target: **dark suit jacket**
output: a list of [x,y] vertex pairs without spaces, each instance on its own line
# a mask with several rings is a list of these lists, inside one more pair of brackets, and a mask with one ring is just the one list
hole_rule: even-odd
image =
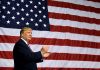
[[42,59],[42,57],[40,50],[39,52],[32,52],[32,51],[26,43],[21,39],[15,44],[13,51],[14,65],[14,70],[37,70],[37,66],[36,63],[44,61]]

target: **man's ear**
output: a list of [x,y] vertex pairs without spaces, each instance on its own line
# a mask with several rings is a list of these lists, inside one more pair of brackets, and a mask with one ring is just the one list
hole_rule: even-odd
[[23,37],[23,34],[21,34],[21,37]]

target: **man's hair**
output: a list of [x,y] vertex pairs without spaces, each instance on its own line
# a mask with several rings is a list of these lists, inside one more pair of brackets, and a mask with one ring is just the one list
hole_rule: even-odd
[[24,32],[25,31],[29,29],[33,30],[29,27],[23,27],[20,32],[20,38]]

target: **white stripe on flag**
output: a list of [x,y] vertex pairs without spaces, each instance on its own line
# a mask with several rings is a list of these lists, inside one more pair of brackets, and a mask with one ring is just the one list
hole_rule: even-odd
[[[85,54],[96,55],[100,55],[100,49],[91,48],[87,48],[74,46],[73,47],[71,46],[58,46],[54,45],[56,46],[52,45],[48,45],[49,47],[49,52],[56,53],[66,53],[79,54]],[[14,45],[15,44],[9,43],[0,43],[0,47],[3,47],[1,48],[0,49],[0,51],[11,51],[12,53]],[[35,51],[39,51],[43,45],[30,44],[32,50]],[[59,49],[60,49],[60,50],[59,51]]]
[[[32,34],[33,32],[32,37],[43,38],[51,38],[64,39],[76,40],[85,41],[96,42],[100,42],[100,37],[98,36],[87,35],[81,34],[77,34],[68,32],[64,33],[60,32],[56,32],[42,31],[37,31],[33,30]],[[19,36],[18,32],[19,33],[20,33],[20,29],[13,29],[13,30],[9,28],[8,30],[8,28],[4,28],[0,27],[0,35],[6,35],[15,36]],[[12,33],[9,32],[13,31],[12,32]]]
[[95,3],[93,2],[88,1],[84,0],[54,0],[54,1],[67,2],[71,3],[76,4],[87,6],[95,7],[96,8],[100,8],[100,3],[96,2]]
[[[84,61],[75,61],[61,60],[44,60],[44,62],[40,63],[38,63],[38,67],[50,67],[54,68],[52,67],[63,68],[99,68],[100,66],[100,62],[96,62]],[[0,67],[13,67],[14,63],[12,59],[0,59]]]
[[100,25],[98,24],[94,24],[83,22],[74,21],[68,20],[56,19],[50,18],[49,20],[51,25],[59,26],[57,25],[62,26],[68,26],[72,27],[81,28],[92,30],[100,30]]
[[[67,8],[56,7],[52,6],[48,6],[48,11],[51,12],[64,14],[68,14],[80,16],[85,17],[93,18],[100,19],[100,14],[95,13],[91,12],[84,11],[78,10]],[[52,9],[52,10],[51,11],[51,9]]]

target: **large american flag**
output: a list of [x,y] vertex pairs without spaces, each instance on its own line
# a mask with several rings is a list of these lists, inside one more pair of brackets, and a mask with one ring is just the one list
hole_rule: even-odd
[[20,29],[25,26],[31,27],[33,29],[32,40],[30,43],[31,49],[35,51],[39,51],[43,45],[49,45],[49,52],[51,52],[51,55],[47,58],[45,58],[44,62],[40,63],[38,63],[38,70],[100,70],[100,0],[0,0],[0,70],[13,70],[13,67],[14,65],[12,53],[13,47],[15,43],[19,38]]

